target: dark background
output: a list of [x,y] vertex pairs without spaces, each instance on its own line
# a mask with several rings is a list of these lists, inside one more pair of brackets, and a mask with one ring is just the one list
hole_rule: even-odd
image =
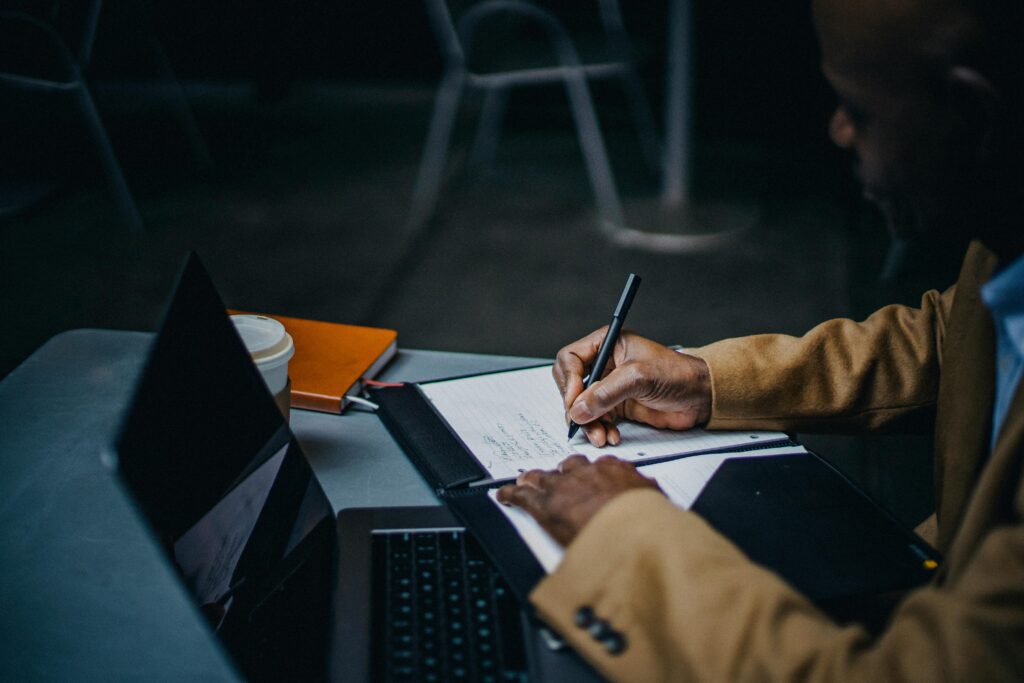
[[[727,336],[764,332],[801,333],[830,316],[862,317],[885,302],[916,302],[924,289],[952,284],[959,254],[921,252],[894,279],[879,279],[889,242],[874,210],[862,204],[845,156],[831,147],[825,131],[834,100],[820,72],[808,3],[695,2],[695,111],[694,200],[748,207],[758,219],[734,241],[716,249],[679,255],[616,248],[596,230],[590,191],[565,96],[558,86],[514,92],[494,168],[488,173],[468,173],[464,160],[480,103],[469,99],[461,110],[438,212],[413,242],[404,224],[442,62],[422,4],[416,0],[365,2],[106,2],[87,78],[145,224],[142,235],[128,232],[115,211],[91,142],[68,98],[19,92],[0,83],[0,303],[6,319],[0,349],[0,375],[7,374],[53,334],[77,327],[154,329],[185,251],[199,250],[230,307],[396,328],[402,347],[552,357],[560,346],[605,323],[627,271],[645,277],[629,326],[661,342],[699,345]],[[852,438],[809,439],[910,522],[922,516],[930,501],[929,437]],[[618,82],[593,83],[592,92],[629,222],[642,223],[649,214],[630,207],[655,204],[660,182],[643,164]],[[667,1],[625,3],[623,13],[639,69],[661,128],[664,79]],[[174,82],[160,77],[153,39],[163,47],[213,159],[213,169],[199,168],[168,105]],[[583,46],[600,39],[593,0],[549,2]],[[52,57],[31,42],[4,39],[0,21],[0,69],[50,69]],[[475,60],[525,56],[538,46],[538,36],[525,28],[513,36],[483,43]],[[2,1],[4,9],[36,4]]]
[[[182,79],[220,80],[267,79],[390,81],[435,83],[443,65],[422,4],[416,0],[384,0],[372,3],[287,1],[278,3],[222,2],[154,3],[152,10],[158,32]],[[818,70],[818,54],[808,3],[790,0],[780,3],[698,2],[694,9],[697,119],[701,135],[820,144],[825,118],[833,100]],[[663,87],[668,2],[646,0],[621,4],[623,18],[654,104],[659,105]],[[595,0],[567,0],[534,3],[553,9],[568,28],[586,37],[598,31]],[[516,45],[479,45],[481,53],[514,49]]]

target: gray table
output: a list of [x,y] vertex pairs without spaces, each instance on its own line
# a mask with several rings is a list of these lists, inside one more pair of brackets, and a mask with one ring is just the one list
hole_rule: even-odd
[[[112,473],[101,463],[99,453],[112,442],[153,334],[96,330],[74,330],[54,337],[0,383],[0,680],[235,680],[235,674],[144,527]],[[290,422],[335,510],[351,507],[436,504],[437,500],[374,414],[352,410],[341,416],[293,410]],[[413,381],[535,364],[538,359],[401,350],[381,379]]]

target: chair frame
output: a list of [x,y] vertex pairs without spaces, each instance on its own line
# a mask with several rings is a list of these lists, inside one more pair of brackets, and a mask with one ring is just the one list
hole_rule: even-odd
[[[461,98],[465,90],[481,91],[484,97],[470,157],[471,165],[485,165],[493,162],[510,88],[562,82],[566,90],[603,230],[614,230],[624,225],[622,206],[587,82],[591,78],[621,77],[646,160],[655,169],[661,164],[661,153],[650,107],[629,53],[629,41],[622,22],[617,0],[598,0],[601,21],[616,57],[616,61],[582,64],[571,37],[553,13],[526,0],[484,0],[472,6],[454,22],[446,0],[426,0],[428,17],[444,57],[445,69],[436,97],[423,155],[414,190],[407,226],[414,231],[431,219],[436,209],[448,150]],[[485,19],[499,13],[514,13],[534,22],[544,30],[554,50],[558,66],[479,74],[469,69],[467,59],[477,29]]]

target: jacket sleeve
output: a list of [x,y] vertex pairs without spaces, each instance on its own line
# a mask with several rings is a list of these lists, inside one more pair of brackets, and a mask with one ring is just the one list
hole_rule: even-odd
[[[807,432],[882,428],[900,423],[903,428],[913,428],[916,418],[926,418],[932,414],[937,397],[940,362],[948,316],[955,293],[955,285],[942,294],[933,290],[923,296],[920,308],[892,305],[881,309],[862,322],[835,318],[816,327],[802,337],[773,334],[728,339],[688,351],[708,362],[712,384],[712,413],[709,429],[766,429]],[[927,419],[921,419],[916,424],[931,426]]]
[[[1017,680],[1024,667],[1024,525],[1000,526],[983,541],[969,567],[954,584],[925,587],[911,593],[897,609],[887,630],[875,640],[859,626],[839,626],[774,574],[756,565],[693,513],[678,509],[659,493],[645,490],[623,494],[601,509],[568,548],[560,567],[536,587],[530,598],[540,615],[604,675],[614,681],[888,681]],[[586,607],[606,628],[591,629],[579,627],[580,607]],[[1021,519],[1024,488],[1017,497],[1017,520]]]

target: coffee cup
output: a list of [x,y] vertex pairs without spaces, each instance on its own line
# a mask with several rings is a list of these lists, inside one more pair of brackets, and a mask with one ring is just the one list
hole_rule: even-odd
[[260,315],[239,314],[230,317],[250,354],[266,385],[287,420],[289,416],[290,404],[290,381],[288,375],[288,364],[295,351],[293,340],[279,321]]

